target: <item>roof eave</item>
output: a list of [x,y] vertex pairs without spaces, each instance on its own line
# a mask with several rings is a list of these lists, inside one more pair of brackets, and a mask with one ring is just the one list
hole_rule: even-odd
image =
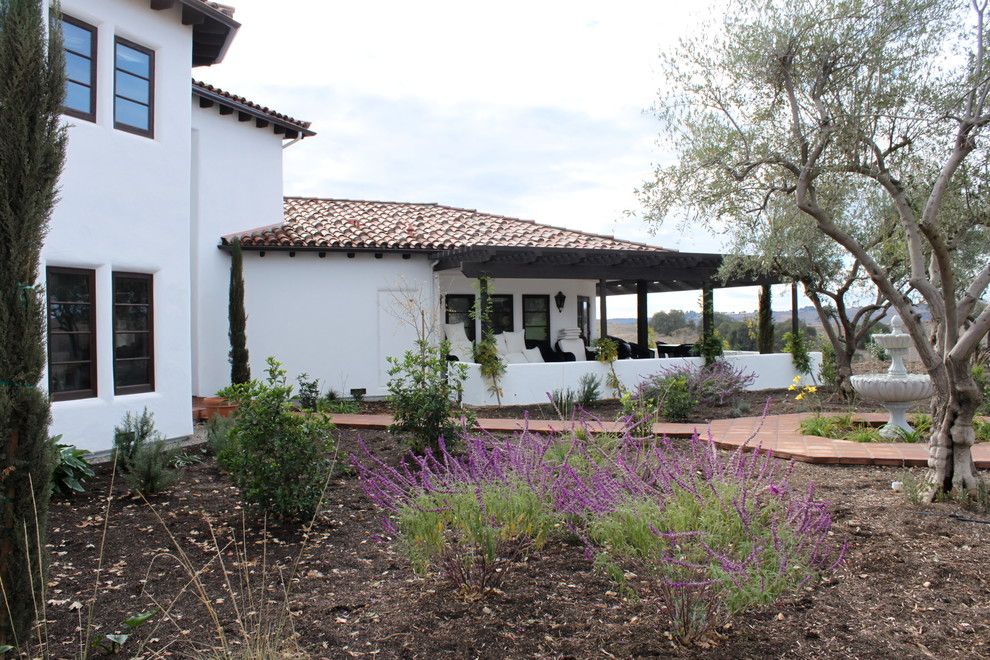
[[[221,106],[225,106],[238,112],[242,112],[255,118],[270,123],[274,127],[282,128],[282,139],[295,139],[315,136],[317,134],[307,127],[284,120],[223,95],[193,84],[192,89],[193,95],[207,99]],[[281,133],[275,129],[276,134]]]
[[181,18],[183,25],[191,26],[193,34],[192,67],[213,65],[222,61],[240,25],[233,17],[211,6],[202,0],[149,0],[150,8],[157,11],[170,10],[177,6],[181,7]]

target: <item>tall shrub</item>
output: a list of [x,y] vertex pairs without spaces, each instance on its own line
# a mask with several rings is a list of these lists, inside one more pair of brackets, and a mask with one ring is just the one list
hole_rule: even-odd
[[773,353],[774,341],[774,329],[772,305],[771,300],[772,292],[769,284],[765,284],[761,286],[759,295],[758,320],[758,335],[759,353],[764,354]]
[[242,250],[239,239],[233,239],[231,246],[231,263],[229,293],[229,332],[230,346],[229,359],[231,366],[231,384],[246,383],[251,380],[246,334],[246,313],[244,303],[243,257]]
[[48,442],[49,400],[38,387],[45,363],[44,335],[45,313],[44,294],[38,283],[40,252],[56,197],[56,185],[64,162],[65,132],[59,116],[64,94],[64,62],[61,35],[55,28],[46,46],[43,20],[49,9],[36,0],[0,0],[0,444],[0,578],[6,598],[0,599],[0,644],[27,643],[43,586],[46,563],[44,548],[52,463]]

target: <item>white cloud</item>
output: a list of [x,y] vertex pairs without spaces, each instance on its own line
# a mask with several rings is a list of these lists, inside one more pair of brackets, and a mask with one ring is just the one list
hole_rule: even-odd
[[[690,251],[719,251],[722,241],[704,232],[665,226],[654,235],[641,220],[625,212],[638,210],[634,189],[649,177],[660,154],[656,142],[658,126],[647,110],[656,97],[658,53],[697,25],[716,0],[696,2],[650,1],[506,1],[489,4],[446,1],[398,2],[327,2],[320,0],[229,0],[242,26],[223,64],[195,75],[285,113],[312,121],[318,135],[285,151],[285,190],[289,194],[436,202],[488,211]],[[755,309],[755,291],[727,290],[716,293],[717,308],[729,311]],[[695,308],[698,293],[651,295],[650,311],[671,307]],[[610,297],[610,315],[633,316],[636,302]]]

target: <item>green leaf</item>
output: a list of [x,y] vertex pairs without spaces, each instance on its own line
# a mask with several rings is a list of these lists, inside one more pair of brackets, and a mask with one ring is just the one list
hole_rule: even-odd
[[73,477],[69,476],[65,476],[62,480],[63,484],[72,490],[78,492],[84,492],[84,489],[79,480]]
[[14,647],[10,645],[0,645],[0,653],[6,653],[11,651],[14,650]]
[[150,610],[133,616],[124,621],[125,625],[132,630],[142,625],[150,620],[157,612],[157,610]]
[[129,635],[125,634],[107,634],[106,639],[110,641],[116,647],[121,647],[129,640]]

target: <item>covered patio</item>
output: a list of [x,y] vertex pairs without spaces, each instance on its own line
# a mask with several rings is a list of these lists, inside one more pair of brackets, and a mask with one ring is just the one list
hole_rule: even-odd
[[[635,294],[637,303],[636,325],[637,337],[631,356],[639,359],[617,361],[614,366],[616,375],[625,387],[634,387],[649,375],[684,364],[703,364],[695,352],[660,351],[664,346],[649,346],[648,293],[701,290],[703,299],[702,336],[707,337],[714,333],[713,293],[716,288],[753,286],[768,287],[782,282],[780,278],[762,275],[740,276],[724,281],[717,275],[723,259],[721,254],[680,252],[655,248],[620,250],[613,249],[488,247],[451,250],[438,254],[434,269],[438,273],[456,271],[469,278],[594,281],[598,301],[597,324],[588,340],[608,335],[608,297]],[[508,364],[502,380],[503,404],[522,405],[545,402],[550,391],[576,387],[582,377],[592,373],[604,382],[610,368],[596,361],[579,359],[548,364]],[[789,354],[738,354],[725,357],[739,368],[753,373],[756,377],[750,388],[756,390],[787,387],[796,374]],[[475,365],[469,365],[469,376],[464,401],[475,406],[496,403]],[[792,286],[792,327],[797,325],[796,288]],[[760,295],[760,305],[769,305],[770,295]],[[484,304],[487,291],[483,284],[478,287]],[[816,366],[821,356],[813,353],[813,362]]]

